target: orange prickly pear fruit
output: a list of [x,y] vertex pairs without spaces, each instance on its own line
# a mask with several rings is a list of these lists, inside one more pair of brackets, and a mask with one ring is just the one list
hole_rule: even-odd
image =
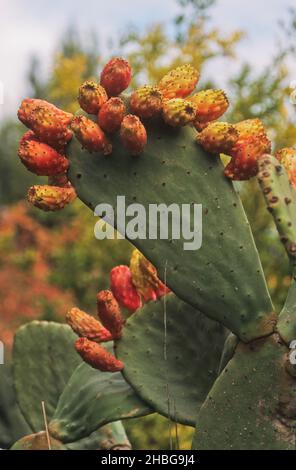
[[228,98],[223,90],[214,90],[210,89],[208,90],[204,90],[197,93],[192,96],[187,98],[194,106],[196,110],[196,116],[195,120],[198,125],[212,121],[216,120],[224,114],[227,109],[229,105]]
[[107,93],[103,87],[93,81],[86,81],[81,85],[79,89],[78,100],[81,108],[85,111],[90,114],[97,114],[102,106],[108,99]]
[[24,124],[33,131],[36,136],[40,141],[59,149],[63,148],[72,138],[72,131],[68,128],[74,116],[70,113],[65,112],[44,100],[24,99],[18,111],[18,116],[21,121]]
[[197,141],[204,149],[206,151],[213,154],[218,154],[223,153],[228,154],[231,152],[232,148],[238,139],[238,132],[234,126],[230,124],[223,122],[215,122],[211,123],[197,135]]
[[86,338],[83,337],[78,339],[75,343],[75,348],[85,362],[94,368],[104,372],[114,372],[121,371],[124,367],[123,363],[119,360],[102,346],[101,345]]
[[169,100],[165,100],[163,106],[163,117],[165,122],[169,125],[175,127],[179,127],[184,126],[192,122],[195,118],[196,113],[195,108],[190,102],[181,98],[176,98]]
[[261,120],[257,118],[253,119],[248,119],[235,124],[234,125],[239,134],[239,138],[242,139],[247,138],[253,136],[261,138],[262,136],[266,137],[266,132],[263,124]]
[[69,161],[65,156],[57,152],[55,149],[44,143],[40,142],[32,131],[27,131],[20,140],[20,145],[18,150],[18,154],[22,162],[28,170],[40,176],[50,176],[59,174],[66,171],[69,166]]
[[113,97],[103,104],[98,114],[98,124],[105,132],[109,133],[113,133],[119,130],[123,119],[126,113],[126,108],[124,102],[118,97]]
[[117,57],[110,60],[104,67],[101,73],[100,79],[100,83],[105,89],[109,97],[113,96],[117,96],[129,86],[131,79],[131,69],[130,65],[127,61],[122,58]]
[[295,188],[296,186],[296,149],[292,148],[283,148],[276,153],[275,156],[280,162],[283,165],[287,172],[291,183]]
[[130,114],[126,115],[122,121],[120,129],[120,136],[122,144],[125,149],[131,153],[131,155],[136,156],[142,153],[147,142],[147,133],[145,127],[137,116]]
[[163,101],[162,95],[157,87],[149,86],[144,86],[134,91],[131,96],[130,101],[130,107],[132,112],[141,118],[152,118],[157,116],[161,113],[162,109]]
[[130,269],[132,276],[132,281],[138,292],[142,297],[145,303],[150,300],[155,300],[160,297],[166,294],[170,291],[160,280],[157,275],[157,271],[155,267],[149,262],[138,249],[133,250],[130,262]]
[[18,110],[18,117],[19,119],[24,125],[28,127],[29,125],[29,118],[32,112],[36,106],[44,106],[46,102],[48,106],[53,106],[53,105],[40,99],[27,98],[22,101],[22,102]]
[[271,149],[271,143],[268,137],[265,129],[263,124],[261,120],[256,118],[257,119],[250,119],[242,121],[234,125],[238,132],[239,136],[237,143],[244,143],[244,141],[250,137],[254,137],[258,140],[258,146],[260,141],[261,149],[261,154],[270,153]]
[[132,275],[130,270],[128,266],[123,265],[119,265],[111,270],[110,277],[110,283],[112,292],[114,296],[120,305],[128,309],[129,311],[133,312],[142,306],[140,294],[137,291],[132,281]]
[[189,63],[176,68],[167,73],[159,82],[158,87],[160,91],[165,99],[184,98],[188,96],[194,90],[199,79],[199,72],[193,67]]
[[119,339],[122,335],[122,331],[124,323],[125,322],[119,305],[112,292],[108,290],[103,290],[105,291],[100,291],[97,295],[97,309],[98,315],[103,324],[112,334],[113,339]]
[[109,155],[112,151],[112,146],[107,139],[104,133],[97,123],[88,118],[84,116],[76,116],[73,120],[71,124],[71,128],[75,134],[76,137],[81,144],[83,148],[85,148],[90,152],[101,152],[105,155]]
[[76,193],[73,187],[66,187],[68,188],[54,186],[44,185],[36,185],[29,188],[27,197],[29,202],[35,206],[45,211],[56,211],[62,209],[76,198]]
[[69,325],[75,333],[81,337],[85,337],[93,341],[102,342],[109,341],[113,339],[112,334],[97,320],[93,316],[89,315],[81,310],[77,308],[73,308],[66,314],[66,320]]
[[233,180],[247,180],[254,176],[256,176],[259,170],[258,164],[258,160],[261,155],[263,155],[261,142],[259,138],[254,136],[250,136],[249,138],[245,138],[244,141],[239,141],[233,148],[231,154],[232,154],[232,158],[228,165],[224,168],[224,175]]

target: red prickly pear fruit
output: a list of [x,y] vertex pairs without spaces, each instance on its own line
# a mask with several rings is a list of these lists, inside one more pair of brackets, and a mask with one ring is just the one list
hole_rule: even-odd
[[133,250],[130,262],[130,269],[132,276],[132,281],[138,292],[142,297],[144,302],[151,300],[155,300],[160,297],[167,294],[170,290],[161,282],[157,275],[157,271],[155,267],[149,262],[138,249]]
[[197,93],[192,96],[187,98],[195,107],[196,111],[196,121],[198,125],[212,121],[216,120],[223,115],[229,106],[229,102],[227,96],[223,90],[219,90],[207,89],[209,90],[204,90]]
[[238,139],[238,132],[235,127],[236,126],[223,122],[214,122],[209,124],[206,128],[197,135],[197,141],[207,152],[218,155],[221,153],[230,154],[233,147],[236,143]]
[[99,344],[88,339],[83,337],[76,340],[75,345],[76,350],[85,362],[95,369],[105,372],[115,372],[120,371],[124,368],[124,364],[102,346]]
[[256,176],[259,170],[258,164],[258,160],[261,155],[263,155],[261,141],[257,137],[251,136],[248,138],[246,138],[242,141],[238,142],[233,148],[231,154],[232,154],[232,158],[228,165],[225,167],[224,172],[225,176],[233,180],[248,180],[253,177]]
[[122,315],[120,307],[112,292],[108,290],[103,290],[105,291],[100,291],[97,295],[97,309],[98,315],[103,325],[111,332],[114,339],[119,339],[122,335],[122,331],[125,321]]
[[275,156],[280,162],[283,165],[287,172],[290,181],[293,186],[296,187],[296,149],[292,148],[284,148],[276,152]]
[[119,130],[123,119],[126,113],[126,108],[124,102],[118,97],[114,97],[109,99],[106,103],[103,104],[99,112],[98,117],[98,124],[105,132],[109,133],[113,133]]
[[157,87],[149,86],[144,86],[134,91],[131,96],[130,101],[130,106],[132,113],[140,117],[145,119],[157,117],[161,113],[163,104],[163,99],[161,93]]
[[20,145],[18,151],[18,155],[27,169],[33,173],[40,176],[53,176],[65,172],[69,166],[69,161],[65,156],[57,152],[55,149],[44,143],[40,142],[32,131],[27,131],[20,140]]
[[48,185],[53,186],[57,186],[63,188],[67,188],[73,187],[68,179],[68,178],[66,173],[63,173],[52,176],[49,176],[48,179]]
[[147,142],[147,133],[145,127],[137,116],[130,114],[125,116],[121,124],[120,132],[120,136],[123,147],[133,156],[137,156],[142,153]]
[[73,187],[66,187],[68,188],[45,185],[36,185],[29,188],[28,195],[27,194],[28,201],[36,207],[45,211],[55,211],[63,209],[67,205],[73,201],[76,197],[76,193]]
[[72,131],[68,128],[74,116],[70,113],[65,112],[44,100],[34,99],[24,99],[18,111],[18,116],[21,122],[31,129],[39,140],[60,150],[62,148],[72,139]]
[[104,67],[101,73],[100,79],[100,83],[105,89],[109,97],[113,96],[117,96],[129,86],[131,79],[131,69],[130,65],[127,61],[122,58],[117,57],[110,60]]
[[79,87],[78,101],[80,105],[83,110],[90,114],[97,114],[102,106],[108,99],[107,93],[103,87],[93,81],[86,81]]
[[165,122],[169,125],[175,127],[181,127],[186,125],[192,122],[195,118],[196,113],[195,108],[190,102],[181,98],[176,98],[169,100],[165,100],[163,106],[163,117]]
[[92,341],[103,342],[109,341],[113,339],[112,334],[97,320],[93,316],[89,315],[81,310],[77,308],[73,308],[66,314],[66,321],[73,331],[81,337],[85,337]]
[[126,308],[130,311],[133,312],[142,306],[140,293],[139,295],[132,281],[132,275],[130,270],[128,266],[124,265],[119,265],[111,270],[110,277],[110,283],[112,292],[114,296],[120,305]]
[[158,87],[160,91],[165,99],[184,98],[191,94],[195,88],[200,76],[199,72],[193,67],[190,64],[186,64],[170,71],[159,81]]
[[105,155],[109,155],[112,151],[112,145],[108,141],[105,135],[100,126],[90,119],[84,116],[78,116],[73,119],[71,124],[71,128],[75,134],[76,137],[81,144],[83,148],[87,149],[90,152],[101,152]]

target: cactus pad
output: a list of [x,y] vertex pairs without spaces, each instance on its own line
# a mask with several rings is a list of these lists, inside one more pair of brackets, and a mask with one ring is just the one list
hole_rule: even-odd
[[167,284],[179,297],[212,318],[219,321],[245,341],[271,333],[274,326],[274,314],[258,255],[246,217],[239,198],[231,183],[223,176],[223,167],[218,158],[207,154],[196,144],[194,130],[188,127],[183,129],[171,129],[158,121],[154,126],[147,126],[148,134],[148,143],[142,155],[138,158],[133,158],[122,147],[116,136],[112,143],[114,152],[107,158],[84,151],[74,137],[68,148],[70,163],[69,177],[77,192],[80,199],[93,210],[100,203],[108,203],[116,210],[117,195],[126,197],[126,205],[133,203],[141,203],[149,214],[149,204],[188,204],[202,204],[203,214],[203,239],[201,249],[193,251],[184,250],[184,239],[137,239],[132,241],[157,269],[159,277],[163,280],[165,266],[167,266]]
[[32,431],[26,422],[16,401],[12,374],[10,365],[0,365],[0,447],[6,449],[10,448],[14,442],[27,434],[31,433]]
[[124,376],[142,398],[160,413],[178,422],[195,426],[196,409],[201,406],[217,375],[221,355],[226,334],[225,330],[221,325],[205,316],[180,300],[174,294],[169,294],[161,300],[149,303],[132,315],[125,326],[122,339],[116,342],[116,353],[125,365],[123,372]]
[[51,322],[34,321],[20,328],[16,334],[13,351],[14,379],[18,402],[25,418],[32,428],[35,433],[44,430],[44,422],[42,414],[41,401],[44,401],[48,420],[52,416],[60,396],[75,368],[82,362],[74,349],[73,344],[76,337],[69,326]]
[[52,420],[49,425],[51,435],[64,442],[72,442],[90,434],[104,424],[121,419],[142,416],[152,412],[148,405],[141,400],[123,378],[121,373],[117,373],[99,372],[83,362],[75,371],[61,396],[55,413]]
[[241,343],[237,346],[235,354],[216,381],[198,415],[196,426],[196,433],[193,443],[193,448],[199,450],[235,449],[240,450],[290,450],[295,449],[295,413],[296,383],[295,379],[288,375],[284,367],[285,356],[288,350],[278,336],[274,335],[264,339],[257,340],[248,345]]

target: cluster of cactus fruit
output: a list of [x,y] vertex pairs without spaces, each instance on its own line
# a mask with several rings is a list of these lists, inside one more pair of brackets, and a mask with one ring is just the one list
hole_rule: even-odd
[[[218,120],[228,108],[228,99],[222,90],[195,90],[200,74],[190,65],[181,66],[165,75],[156,86],[144,86],[132,92],[131,96],[121,95],[131,82],[131,68],[125,60],[115,57],[103,68],[99,82],[86,82],[80,87],[78,99],[81,109],[74,117],[41,100],[24,100],[19,110],[19,119],[30,129],[20,141],[19,157],[29,170],[49,178],[48,186],[32,186],[28,195],[30,202],[45,210],[59,210],[77,196],[92,210],[102,201],[116,209],[117,195],[124,195],[128,205],[136,201],[147,209],[150,204],[202,204],[203,240],[200,250],[184,251],[183,238],[134,239],[135,250],[129,266],[118,266],[111,271],[109,290],[97,294],[98,320],[76,308],[67,313],[67,321],[79,338],[75,343],[76,349],[83,359],[86,370],[77,370],[60,400],[49,424],[50,436],[64,443],[81,438],[81,430],[92,432],[101,424],[157,411],[175,421],[196,427],[193,449],[295,449],[296,397],[295,365],[289,360],[289,345],[296,337],[296,192],[296,149],[284,148],[273,157],[270,153],[271,145],[260,119],[251,119],[232,124]],[[285,305],[280,313],[275,312],[249,225],[233,180],[247,180],[256,176],[291,263],[291,285]],[[109,400],[103,398],[97,401],[98,389],[90,386],[94,375],[113,377],[112,387],[118,379],[126,394],[115,394],[111,413]],[[87,389],[81,404],[75,396],[75,386],[85,381]],[[219,157],[221,153],[230,159],[225,168]]]
[[66,319],[69,325],[80,338],[76,341],[75,346],[76,350],[80,354],[84,361],[94,368],[104,372],[116,372],[122,370],[124,366],[121,360],[116,359],[113,354],[104,348],[100,343],[114,340],[119,340],[122,336],[123,327],[125,323],[125,317],[120,308],[126,309],[130,314],[142,307],[142,302],[154,301],[167,294],[169,290],[159,279],[155,268],[136,248],[131,255],[130,267],[123,265],[118,266],[112,269],[110,275],[110,286],[111,290],[106,290],[100,291],[97,295],[97,310],[100,321],[77,308],[71,309],[67,314]]

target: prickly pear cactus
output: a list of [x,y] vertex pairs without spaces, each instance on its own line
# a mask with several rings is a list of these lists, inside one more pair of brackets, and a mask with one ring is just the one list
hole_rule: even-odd
[[[47,425],[51,420],[65,391],[69,386],[74,375],[81,367],[91,369],[83,363],[73,348],[74,334],[68,326],[49,322],[34,321],[20,328],[15,337],[13,353],[13,375],[6,367],[0,369],[0,414],[1,446],[15,450],[46,450],[50,448],[54,450],[99,449],[130,449],[130,444],[120,421],[116,421],[121,416],[117,409],[112,410],[112,414],[105,422],[114,421],[114,423],[103,427],[104,421],[99,416],[93,417],[91,425],[87,427],[79,423],[79,412],[76,418],[80,432],[75,434],[73,438],[65,441],[61,438],[56,439],[51,435],[47,435],[45,431],[45,418],[42,411],[42,401],[45,406]],[[108,401],[110,385],[105,376],[96,372],[89,381],[88,386],[89,394],[94,393],[99,389],[103,380],[105,395],[101,397],[100,402],[102,409],[106,410],[104,403]],[[78,400],[81,393],[81,384],[76,381],[76,386],[72,384],[71,391]],[[117,383],[126,393],[130,388],[122,378],[118,376]],[[133,392],[126,406],[127,415],[133,404]],[[91,414],[90,401],[85,401],[84,412]],[[116,397],[119,402],[122,397]],[[114,398],[113,405],[117,404]],[[83,414],[80,418],[85,419]],[[149,408],[145,406],[148,413]]]
[[[84,111],[95,114],[89,116],[80,110],[75,117],[41,100],[24,100],[19,110],[19,119],[35,134],[22,138],[19,156],[30,171],[50,177],[49,185],[31,187],[27,197],[35,206],[47,210],[60,210],[77,196],[93,211],[102,202],[115,213],[107,221],[125,236],[124,211],[139,203],[147,216],[151,204],[168,209],[190,207],[201,209],[202,221],[194,231],[199,240],[192,250],[184,230],[179,237],[172,235],[172,218],[167,217],[167,237],[161,237],[156,221],[148,218],[137,222],[142,236],[129,236],[138,251],[132,258],[130,266],[118,266],[110,274],[110,290],[97,293],[99,321],[90,320],[88,315],[74,308],[66,317],[77,336],[75,347],[85,363],[78,366],[69,380],[50,418],[49,428],[52,438],[69,447],[71,442],[94,432],[96,425],[157,411],[171,419],[196,427],[193,449],[295,449],[296,389],[296,373],[289,354],[289,344],[296,337],[295,238],[295,194],[296,150],[283,148],[275,157],[270,156],[271,145],[260,119],[249,119],[235,124],[217,121],[228,108],[228,99],[222,90],[195,91],[200,73],[189,64],[169,72],[155,87],[146,86],[132,92],[131,97],[120,95],[129,85],[132,71],[125,59],[113,58],[103,69],[99,83],[84,83],[79,90],[79,102]],[[256,175],[290,259],[293,277],[287,301],[279,317],[274,310],[249,224],[233,181],[245,181]],[[31,151],[48,145],[44,161]],[[225,169],[219,157],[221,153],[230,158]],[[114,340],[114,351],[104,344],[106,338]],[[83,383],[83,396],[72,393]],[[124,198],[125,206],[118,207],[118,195]]]

